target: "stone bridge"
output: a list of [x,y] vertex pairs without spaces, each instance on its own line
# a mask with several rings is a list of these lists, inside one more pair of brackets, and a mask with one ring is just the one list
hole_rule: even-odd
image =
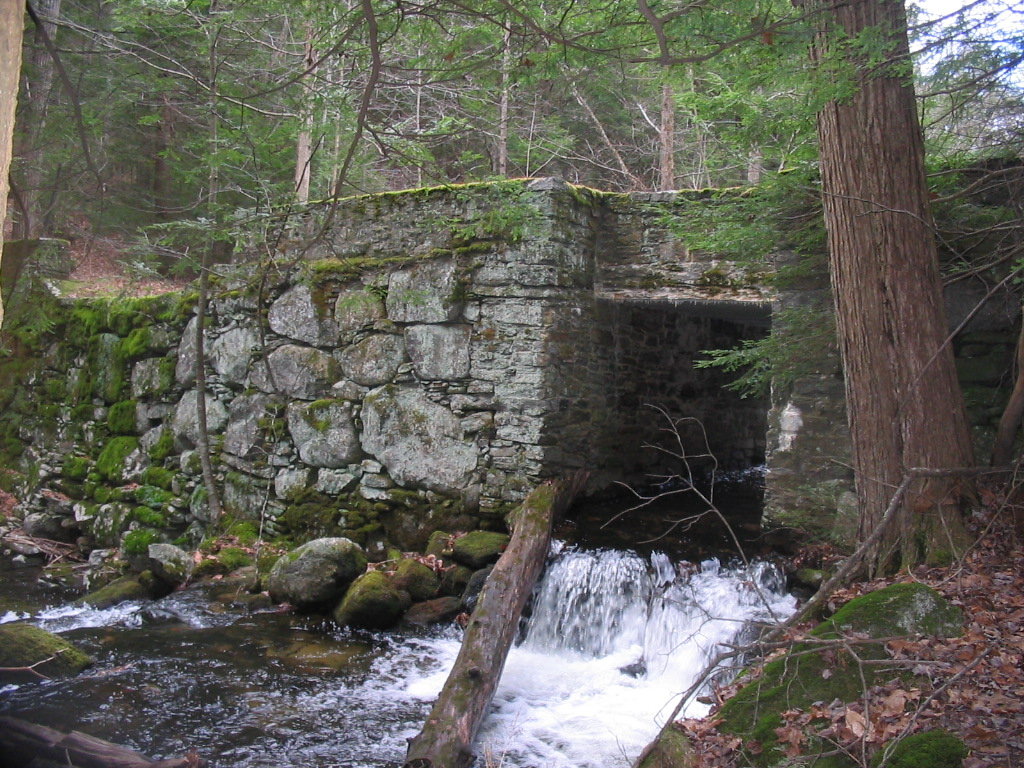
[[[604,194],[549,178],[369,195],[319,205],[272,221],[268,235],[242,252],[274,254],[230,267],[215,289],[205,327],[207,410],[226,510],[233,518],[268,520],[301,536],[346,535],[382,555],[388,546],[420,549],[432,530],[499,526],[503,513],[545,477],[585,469],[592,491],[616,481],[643,483],[683,470],[679,461],[649,446],[661,444],[680,452],[666,420],[679,421],[681,443],[697,473],[709,468],[712,454],[721,472],[767,465],[767,509],[774,521],[841,538],[836,510],[848,506],[850,481],[841,381],[834,358],[818,360],[818,372],[765,399],[742,399],[724,387],[732,375],[694,365],[706,349],[727,348],[768,333],[776,308],[807,301],[824,289],[821,279],[782,297],[771,294],[772,264],[738,264],[687,248],[687,212],[722,193]],[[0,422],[0,447],[38,482],[36,503],[45,510],[55,503],[47,487],[71,498],[64,526],[87,532],[100,546],[116,546],[127,530],[147,524],[199,536],[210,521],[196,456],[197,411],[194,295],[135,301],[61,302],[52,311],[57,341],[37,343],[35,362],[1,370],[8,389]],[[125,482],[140,486],[150,515],[124,494]],[[976,355],[1008,356],[1012,339],[1002,349],[974,345]]]

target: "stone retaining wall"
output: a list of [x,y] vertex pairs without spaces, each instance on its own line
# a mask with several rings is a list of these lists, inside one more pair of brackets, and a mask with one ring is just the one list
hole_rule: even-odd
[[[773,403],[741,399],[723,388],[729,375],[693,367],[701,349],[729,347],[767,333],[772,302],[799,302],[811,295],[771,296],[760,271],[689,250],[669,221],[700,194],[608,195],[545,179],[358,197],[318,206],[279,223],[274,261],[241,263],[215,286],[205,330],[208,426],[228,520],[247,520],[299,538],[346,535],[381,556],[389,546],[421,549],[431,531],[503,527],[502,515],[543,478],[578,469],[589,471],[592,491],[618,479],[633,482],[682,469],[644,446],[664,435],[662,413],[703,425],[686,433],[688,451],[704,452],[703,431],[721,470],[745,468],[768,459],[769,508],[786,524],[785,510],[806,510],[811,498],[828,497],[807,527],[829,529],[849,484],[841,393],[834,362],[824,361],[821,376],[774,395]],[[214,524],[201,486],[198,455],[195,294],[140,300],[59,301],[39,295],[49,328],[21,334],[22,357],[0,365],[4,398],[0,427],[2,463],[22,469],[22,484],[31,489],[29,526],[48,538],[84,536],[92,546],[121,546],[126,539],[200,537]],[[1006,353],[977,342],[960,347],[978,360]]]

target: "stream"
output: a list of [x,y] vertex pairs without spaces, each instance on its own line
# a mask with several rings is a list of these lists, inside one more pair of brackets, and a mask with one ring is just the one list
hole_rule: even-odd
[[[280,767],[347,768],[401,765],[407,739],[417,732],[459,649],[459,629],[373,633],[339,629],[329,621],[271,610],[247,612],[217,583],[180,591],[152,604],[127,603],[104,611],[63,604],[53,595],[39,594],[38,572],[24,569],[0,572],[0,590],[23,600],[49,602],[57,607],[6,611],[0,622],[24,618],[63,635],[95,657],[97,665],[74,679],[0,689],[0,712],[54,727],[74,728],[161,758],[194,750],[220,768]],[[752,622],[788,616],[796,607],[777,568],[764,562],[732,567],[710,558],[696,564],[654,548],[644,552],[556,543],[515,648],[510,653],[492,711],[477,741],[478,764],[508,768],[614,768],[627,766],[651,738],[699,670],[722,646],[755,632]],[[685,711],[700,716],[706,707],[694,700]]]

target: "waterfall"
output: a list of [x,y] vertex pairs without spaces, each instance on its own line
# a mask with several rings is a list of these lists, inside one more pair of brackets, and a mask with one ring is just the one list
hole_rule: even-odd
[[[523,641],[510,653],[494,705],[480,737],[480,750],[495,764],[533,768],[603,768],[626,766],[652,737],[674,707],[679,693],[688,688],[709,660],[726,644],[742,639],[758,622],[786,618],[796,605],[783,591],[784,581],[775,568],[763,562],[746,567],[723,567],[716,559],[699,564],[677,563],[659,552],[647,558],[628,551],[563,549],[555,554],[536,595]],[[695,717],[706,712],[706,706],[691,700],[683,712]]]

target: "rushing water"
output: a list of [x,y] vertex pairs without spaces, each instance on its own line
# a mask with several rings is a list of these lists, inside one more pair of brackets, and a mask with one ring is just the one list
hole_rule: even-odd
[[[194,749],[220,768],[307,766],[318,768],[385,766],[403,761],[406,739],[416,732],[458,652],[458,635],[454,628],[433,634],[339,632],[328,623],[271,611],[247,613],[198,589],[178,593],[152,605],[126,604],[106,611],[69,607],[42,610],[30,618],[42,627],[64,634],[95,656],[99,664],[91,671],[70,680],[11,688],[0,693],[0,712],[57,727],[73,727],[161,758]],[[627,765],[652,736],[710,655],[761,620],[788,615],[794,609],[777,572],[766,564],[727,569],[712,559],[694,567],[657,552],[646,556],[615,550],[581,550],[557,545],[517,647],[510,653],[493,708],[480,734],[478,750],[506,768],[610,768]],[[703,705],[691,702],[687,713],[700,714]],[[25,617],[11,611],[0,621]]]

